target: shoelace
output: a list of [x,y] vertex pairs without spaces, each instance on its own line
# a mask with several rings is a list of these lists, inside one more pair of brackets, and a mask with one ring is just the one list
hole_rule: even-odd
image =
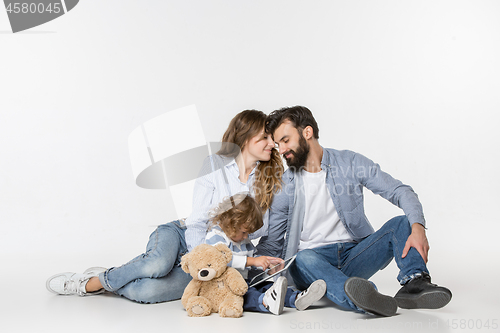
[[87,279],[83,278],[81,278],[76,280],[70,279],[64,282],[64,291],[67,292],[72,293],[76,293],[81,296],[82,296],[86,293],[80,289],[83,289],[81,288],[82,282],[83,282]]
[[297,295],[297,299],[305,295],[306,294],[307,294],[309,288],[307,288],[307,289],[303,291],[299,294]]

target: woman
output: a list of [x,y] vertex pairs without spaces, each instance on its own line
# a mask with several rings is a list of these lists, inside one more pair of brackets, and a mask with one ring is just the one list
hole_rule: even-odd
[[193,211],[187,219],[171,222],[160,226],[151,234],[145,252],[122,266],[110,268],[94,267],[87,269],[83,274],[71,273],[62,273],[50,277],[46,284],[48,290],[57,294],[69,295],[74,294],[82,296],[98,294],[109,291],[140,303],[156,303],[180,299],[184,290],[192,277],[182,271],[179,265],[182,255],[204,241],[209,219],[209,211],[221,202],[224,198],[243,191],[249,191],[253,193],[259,205],[265,213],[264,218],[264,227],[257,231],[261,236],[267,234],[268,212],[273,196],[281,187],[282,163],[271,136],[265,133],[266,116],[262,111],[247,110],[239,113],[232,120],[222,139],[223,145],[219,152],[207,158],[202,169],[202,176],[196,180],[193,194]]

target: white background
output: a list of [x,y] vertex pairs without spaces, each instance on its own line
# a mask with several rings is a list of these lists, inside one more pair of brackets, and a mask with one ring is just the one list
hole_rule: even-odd
[[[36,322],[46,320],[52,331],[64,328],[55,324],[60,318],[37,312],[48,305],[50,313],[66,310],[71,303],[79,306],[74,322],[89,313],[83,302],[99,303],[99,297],[80,299],[53,296],[44,290],[45,278],[60,271],[82,271],[92,265],[117,266],[143,251],[153,227],[176,217],[169,191],[141,189],[135,185],[128,155],[128,135],[145,121],[171,110],[194,103],[197,107],[207,141],[219,141],[232,116],[243,109],[258,109],[267,113],[283,106],[304,105],[311,109],[320,125],[320,142],[323,146],[357,151],[376,161],[386,171],[414,188],[423,203],[431,247],[429,267],[434,281],[452,288],[455,297],[447,308],[432,312],[418,312],[426,323],[440,313],[441,327],[450,319],[482,320],[500,318],[491,296],[499,293],[497,260],[498,206],[499,123],[500,95],[500,1],[242,1],[191,1],[85,0],[61,18],[26,31],[12,35],[6,11],[0,9],[0,256],[4,262],[1,277],[3,303],[10,306],[3,324],[16,331],[32,331]],[[376,228],[401,211],[380,198],[366,194],[366,213]],[[390,294],[398,290],[395,264],[373,277]],[[179,301],[151,306],[146,310],[169,306],[184,326],[194,323],[180,309]],[[106,301],[128,313],[142,308],[125,300],[107,297]],[[308,312],[357,318],[354,314],[341,312],[326,301],[326,308]],[[249,314],[271,326],[279,318]],[[289,323],[293,316],[278,328],[297,330],[302,326]],[[151,320],[134,322],[139,330]],[[112,328],[121,320],[103,321]],[[105,318],[106,307],[96,312]],[[62,308],[52,309],[55,301]]]

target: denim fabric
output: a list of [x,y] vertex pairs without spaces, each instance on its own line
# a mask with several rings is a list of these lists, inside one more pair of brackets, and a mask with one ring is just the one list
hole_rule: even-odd
[[[363,191],[365,187],[403,209],[405,214],[408,218],[410,224],[419,223],[425,226],[425,220],[421,205],[416,194],[411,187],[392,177],[381,170],[379,165],[360,154],[348,150],[340,151],[323,147],[321,167],[326,173],[326,185],[343,225],[357,243],[374,232],[373,228],[365,215]],[[286,259],[297,253],[300,236],[301,227],[304,216],[305,197],[304,188],[301,184],[300,172],[288,169],[282,177],[283,183],[282,190],[275,195],[270,210],[268,236],[262,237],[257,248],[257,255],[279,256]]]
[[120,267],[112,267],[99,275],[100,282],[106,290],[140,303],[156,303],[180,299],[185,288],[191,279],[190,275],[184,272],[179,265],[181,258],[187,251],[186,243],[184,237],[185,228],[181,226],[180,221],[175,221],[160,226],[151,234],[145,252]]
[[394,257],[400,271],[398,277],[399,283],[404,283],[410,277],[423,272],[429,273],[424,261],[415,248],[411,248],[406,257],[401,258],[406,241],[411,232],[410,225],[406,216],[398,216],[385,223],[379,230],[357,243],[337,243],[316,248],[299,251],[296,258],[289,271],[295,283],[299,289],[304,289],[317,279],[324,279],[327,285],[326,295],[330,300],[344,308],[360,312],[347,296],[344,291],[345,281],[350,277],[356,276],[368,279],[378,271],[386,267]]

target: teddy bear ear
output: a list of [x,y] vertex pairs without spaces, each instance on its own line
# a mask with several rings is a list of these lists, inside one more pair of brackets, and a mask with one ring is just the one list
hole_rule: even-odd
[[227,263],[231,262],[232,258],[232,251],[224,244],[220,243],[214,246],[214,247],[223,254],[226,259]]
[[189,257],[189,253],[184,255],[183,255],[181,259],[181,269],[185,272],[190,274],[188,265]]

